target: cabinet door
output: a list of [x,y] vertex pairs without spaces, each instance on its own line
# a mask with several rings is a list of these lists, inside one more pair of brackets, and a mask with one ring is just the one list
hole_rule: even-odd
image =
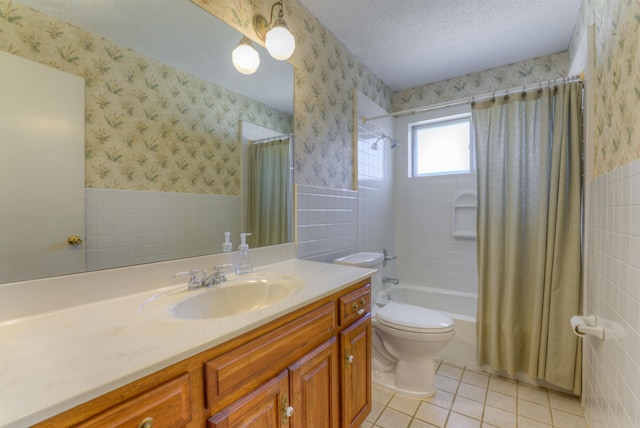
[[342,392],[342,428],[359,427],[371,410],[371,327],[370,314],[341,332],[341,338]]
[[211,417],[208,421],[208,428],[239,428],[243,427],[260,428],[289,428],[289,417],[285,414],[288,407],[289,376],[286,370],[279,375],[238,400]]
[[338,348],[336,339],[332,338],[289,367],[291,382],[291,403],[294,410],[291,420],[291,428],[337,428],[339,424],[339,385]]

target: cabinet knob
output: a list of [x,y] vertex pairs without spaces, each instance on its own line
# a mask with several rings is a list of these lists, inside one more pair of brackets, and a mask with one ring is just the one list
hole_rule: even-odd
[[291,406],[284,408],[284,413],[287,418],[291,417],[293,414],[294,410],[295,409]]
[[346,358],[346,362],[349,364],[353,363],[354,359],[354,356],[352,355],[348,355]]
[[365,312],[366,305],[366,301],[363,297],[361,300],[361,308],[357,303],[353,303],[352,307],[353,307],[354,312],[359,316],[363,315]]
[[154,420],[152,417],[148,417],[144,419],[138,424],[138,428],[151,428],[154,424]]

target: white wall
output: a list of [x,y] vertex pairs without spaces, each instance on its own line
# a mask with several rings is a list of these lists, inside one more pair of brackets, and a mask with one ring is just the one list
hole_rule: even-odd
[[[395,252],[394,243],[394,213],[393,158],[395,150],[391,150],[388,142],[378,144],[378,150],[371,150],[371,144],[382,134],[393,136],[392,120],[389,118],[363,124],[359,117],[386,114],[384,110],[362,94],[358,92],[357,99],[358,128],[357,126],[358,150],[357,168],[358,190],[334,189],[302,185],[296,185],[297,244],[299,258],[332,263],[335,258],[361,251],[381,251],[385,247],[392,256]],[[385,271],[386,275],[393,274],[393,263]]]
[[399,273],[401,282],[466,292],[477,293],[476,240],[456,238],[452,236],[453,226],[453,204],[456,197],[463,192],[476,193],[476,174],[459,174],[410,178],[408,156],[409,124],[435,118],[439,115],[452,115],[468,112],[469,106],[464,105],[416,115],[397,118],[395,122],[395,135],[400,143],[396,157],[395,180],[396,208],[396,245]]
[[[358,193],[358,243],[359,251],[368,251],[379,252],[386,248],[390,255],[395,255],[395,219],[394,176],[393,172],[395,155],[398,149],[391,149],[389,140],[378,140],[377,151],[371,148],[381,135],[393,136],[393,119],[389,117],[363,123],[362,116],[371,117],[387,114],[384,110],[363,94],[357,93],[357,125],[358,146],[357,171]],[[385,269],[384,275],[389,276],[395,275],[395,262],[390,262]]]
[[[407,178],[407,127],[409,122],[425,120],[425,116],[412,116],[394,120],[387,118],[363,123],[360,118],[386,114],[382,109],[360,92],[357,99],[358,175],[358,191],[330,189],[297,185],[298,253],[300,258],[329,262],[336,258],[358,251],[380,251],[385,248],[399,259],[388,264],[384,272],[385,276],[397,277],[403,282],[473,293],[477,293],[476,241],[472,239],[461,239],[452,237],[453,202],[460,193],[477,191],[475,174],[452,175],[411,179]],[[388,142],[378,141],[378,150],[372,150],[371,146],[381,134],[393,136],[401,145],[392,150]],[[449,114],[458,114],[467,106],[449,110]]]

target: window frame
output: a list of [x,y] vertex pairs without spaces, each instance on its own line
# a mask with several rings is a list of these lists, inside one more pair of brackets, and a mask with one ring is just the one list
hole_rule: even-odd
[[[410,137],[409,151],[408,174],[410,178],[414,178],[435,177],[451,175],[468,175],[476,173],[476,159],[475,140],[472,119],[472,115],[470,111],[467,112],[452,114],[442,114],[432,118],[415,122],[409,124],[409,139]],[[469,167],[468,171],[462,170],[417,174],[418,152],[416,134],[418,130],[433,125],[462,120],[467,119],[469,126]]]

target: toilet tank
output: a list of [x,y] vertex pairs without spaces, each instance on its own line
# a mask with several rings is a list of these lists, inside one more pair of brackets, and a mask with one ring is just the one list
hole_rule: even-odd
[[384,259],[384,254],[375,252],[359,252],[343,257],[334,260],[334,263],[343,265],[359,267],[364,267],[372,269],[377,269],[377,272],[372,277],[372,293],[373,299],[383,290],[382,281],[383,275],[382,271]]

